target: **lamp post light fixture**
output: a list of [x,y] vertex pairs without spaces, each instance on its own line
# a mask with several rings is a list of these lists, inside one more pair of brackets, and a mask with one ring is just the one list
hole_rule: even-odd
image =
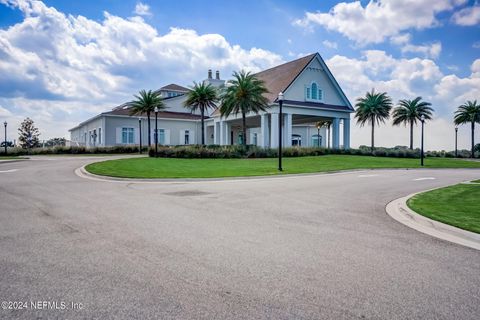
[[155,136],[154,134],[155,140],[155,157],[158,157],[158,116],[159,108],[157,107],[154,108],[155,116]]
[[284,96],[282,92],[281,91],[278,95],[279,109],[279,125],[278,123],[279,128],[278,133],[279,131],[279,137],[278,156],[278,170],[281,171],[283,170],[282,165],[282,125],[283,115],[282,111]]
[[458,149],[457,145],[458,137],[458,126],[455,126],[455,158],[459,157],[458,156]]
[[142,154],[142,132],[141,121],[141,117],[138,118],[139,124],[139,153]]
[[7,155],[7,123],[6,121],[4,122],[5,136],[4,145],[5,155]]
[[420,120],[421,120],[422,125],[421,126],[421,166],[424,166],[424,129],[425,117],[426,116],[422,115]]

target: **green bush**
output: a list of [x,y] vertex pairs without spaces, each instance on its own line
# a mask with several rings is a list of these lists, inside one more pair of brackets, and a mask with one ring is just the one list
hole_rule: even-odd
[[[53,147],[25,149],[17,147],[13,148],[8,148],[7,153],[10,156],[38,155],[61,154],[114,154],[135,153],[139,152],[139,146],[124,146],[102,147],[98,147],[88,148],[81,146],[56,146]],[[146,151],[147,151],[147,148],[141,148]],[[4,155],[4,153],[0,153],[0,155]]]

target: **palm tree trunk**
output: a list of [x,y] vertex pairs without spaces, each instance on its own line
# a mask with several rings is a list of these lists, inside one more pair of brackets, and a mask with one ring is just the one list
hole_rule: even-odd
[[243,134],[242,132],[243,138],[243,142],[242,140],[244,147],[246,144],[246,117],[245,112],[242,112],[242,118]]
[[471,157],[473,158],[475,157],[474,150],[475,145],[474,140],[475,123],[473,120],[471,123]]
[[147,123],[148,139],[148,146],[150,149],[151,143],[151,134],[150,117],[150,112],[147,112]]
[[376,118],[372,117],[372,123],[371,140],[371,150],[373,153],[374,149],[374,131],[375,123],[375,119]]
[[204,118],[204,109],[205,108],[201,107],[201,134],[202,136],[201,141],[203,147],[205,144],[205,135]]
[[410,150],[413,150],[413,124],[414,124],[412,119],[411,121],[410,119]]

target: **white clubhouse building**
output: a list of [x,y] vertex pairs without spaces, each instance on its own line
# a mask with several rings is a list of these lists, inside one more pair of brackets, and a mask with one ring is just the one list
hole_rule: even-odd
[[[284,96],[283,106],[282,133],[284,146],[318,146],[337,148],[350,148],[350,115],[354,110],[347,98],[320,55],[317,53],[256,73],[257,78],[263,80],[269,92],[266,96],[271,106],[265,113],[255,114],[247,114],[247,144],[276,148],[278,144],[279,106],[277,99],[278,93],[283,92]],[[102,113],[70,129],[71,145],[83,145],[88,147],[99,146],[134,145],[140,143],[141,136],[143,146],[148,144],[146,114],[131,116],[128,107],[122,105],[110,111]],[[166,110],[158,113],[158,131],[159,143],[163,145],[180,145],[199,144],[201,140],[201,116],[197,113],[193,113],[182,107],[189,89],[175,84],[170,84],[158,90],[164,99]],[[205,143],[222,145],[241,144],[242,140],[241,114],[222,118],[218,110],[213,110],[205,120]],[[214,79],[210,70],[205,81],[219,88],[225,85],[225,81],[220,79],[218,70]],[[331,121],[330,134],[325,127],[321,127],[319,135],[315,122],[326,120]],[[155,118],[152,112],[151,123],[151,142],[154,143]]]

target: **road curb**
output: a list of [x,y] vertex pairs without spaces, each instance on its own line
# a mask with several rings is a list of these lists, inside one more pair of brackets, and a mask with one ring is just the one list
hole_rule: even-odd
[[419,192],[394,200],[387,204],[386,209],[388,215],[397,221],[411,228],[428,235],[447,241],[478,250],[480,250],[480,234],[474,233],[433,220],[419,214],[414,211],[407,206],[407,200],[416,195],[424,192],[434,190],[438,188],[428,190]]

